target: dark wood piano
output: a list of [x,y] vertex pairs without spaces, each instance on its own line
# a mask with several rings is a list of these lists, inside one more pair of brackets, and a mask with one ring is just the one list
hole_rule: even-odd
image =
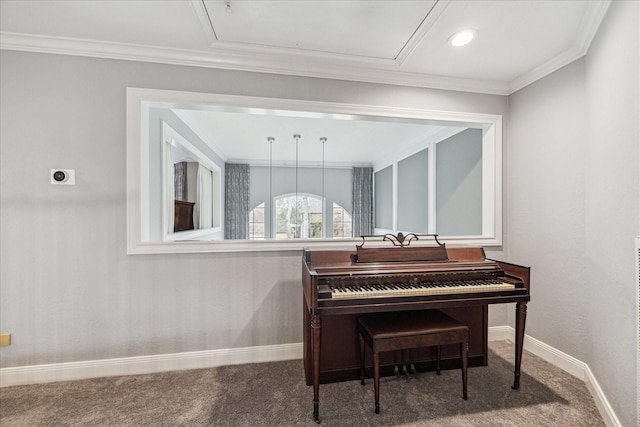
[[[477,247],[447,247],[439,242],[436,235],[399,234],[398,235],[364,236],[362,244],[356,245],[355,250],[304,250],[302,268],[304,299],[304,371],[307,385],[313,385],[314,421],[319,422],[319,383],[358,379],[359,345],[356,323],[358,316],[364,313],[429,309],[440,309],[470,327],[469,366],[487,366],[488,304],[516,303],[515,367],[513,389],[519,389],[521,363],[526,315],[526,305],[530,298],[530,268],[485,258],[484,249]],[[412,361],[421,371],[434,369],[435,353],[433,349],[421,349],[418,355],[412,353]],[[442,368],[455,368],[460,366],[457,348],[443,348]],[[383,374],[392,372],[392,355],[387,359],[381,359]]]

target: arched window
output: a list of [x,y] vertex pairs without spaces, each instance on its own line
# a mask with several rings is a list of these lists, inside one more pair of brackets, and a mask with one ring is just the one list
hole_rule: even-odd
[[[323,224],[322,197],[311,194],[298,195],[297,204],[295,195],[286,195],[275,198],[275,239],[294,239],[323,238]],[[333,203],[332,214],[332,226],[328,231],[326,238],[352,238],[352,218],[350,213],[338,204]],[[265,224],[265,201],[249,212],[249,240],[262,240],[270,238],[266,233],[267,228]]]
[[333,203],[333,238],[348,238],[352,237],[352,219],[351,214],[338,204]]
[[263,202],[250,211],[249,216],[249,240],[265,240],[265,203]]

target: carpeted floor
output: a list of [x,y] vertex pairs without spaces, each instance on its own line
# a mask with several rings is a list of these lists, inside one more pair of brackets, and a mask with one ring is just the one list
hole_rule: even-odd
[[[301,360],[227,366],[215,368],[12,387],[0,388],[0,423],[3,427],[28,426],[306,426],[315,425],[312,419],[312,388],[305,385]],[[384,377],[381,381],[381,414],[375,415],[372,379],[363,387],[356,381],[320,385],[320,419],[325,426],[551,426],[605,426],[593,399],[583,382],[529,353],[524,353],[520,391],[512,390],[513,344],[508,342],[490,342],[489,366],[469,368],[469,401],[461,398],[460,370],[443,371],[441,377],[432,372],[406,378]]]

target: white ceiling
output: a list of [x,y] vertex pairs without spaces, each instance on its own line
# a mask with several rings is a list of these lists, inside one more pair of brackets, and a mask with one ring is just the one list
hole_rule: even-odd
[[[403,158],[420,150],[430,142],[438,142],[466,128],[447,126],[436,126],[415,121],[383,121],[372,118],[355,118],[351,115],[340,118],[336,113],[326,117],[298,112],[293,116],[283,111],[273,114],[174,109],[175,113],[197,134],[207,141],[223,160],[230,163],[269,164],[270,160],[275,165],[294,165],[296,161],[296,144],[299,163],[309,166],[321,166],[323,158],[326,166],[339,167],[386,165],[390,159]],[[273,143],[269,143],[268,137],[273,137]],[[295,134],[301,135],[296,142]],[[324,144],[320,138],[326,138]]]
[[[508,94],[584,55],[609,5],[609,0],[344,0],[253,0],[229,0],[231,14],[223,0],[0,0],[0,48],[182,64],[409,85],[500,94]],[[455,49],[446,42],[455,31],[473,27],[478,33],[477,39],[469,45]]]
[[[390,0],[192,0],[0,0],[0,49],[110,58],[374,82],[508,95],[584,55],[609,5],[610,0]],[[342,162],[351,162],[347,141],[362,141],[356,152],[369,151],[376,145],[389,146],[389,141],[415,141],[418,135],[435,131],[427,128],[398,124],[392,127],[356,122],[327,124],[314,121],[287,123],[257,117],[251,126],[237,124],[231,116],[221,120],[204,111],[193,111],[182,116],[204,140],[228,140],[228,147],[218,147],[224,157],[231,160],[253,158],[263,151],[267,135],[293,145],[293,133],[301,133],[305,142],[327,137],[332,151],[340,149]],[[454,31],[473,28],[479,36],[472,43],[459,49],[446,43]],[[246,154],[242,149],[249,140],[257,143]],[[244,128],[241,142],[235,135],[233,127]],[[274,152],[274,157],[286,160],[287,154]]]

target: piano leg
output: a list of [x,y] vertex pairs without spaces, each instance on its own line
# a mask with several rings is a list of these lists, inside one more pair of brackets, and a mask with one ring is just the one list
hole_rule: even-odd
[[515,358],[514,381],[512,388],[516,390],[519,389],[520,383],[520,376],[521,364],[523,349],[525,327],[527,308],[526,303],[518,302],[516,305],[516,333]]
[[321,328],[321,316],[314,313],[313,312],[311,317],[312,347],[312,366],[313,386],[314,422],[319,423],[319,395],[320,361]]

